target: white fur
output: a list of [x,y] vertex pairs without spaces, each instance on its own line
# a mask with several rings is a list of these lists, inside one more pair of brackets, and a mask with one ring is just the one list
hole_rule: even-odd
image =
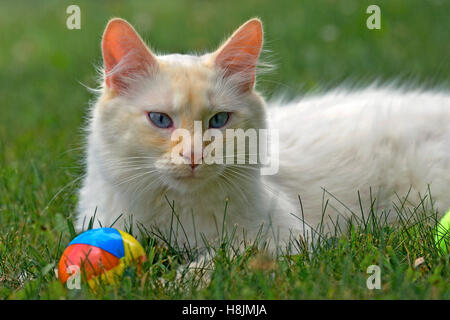
[[338,90],[312,96],[282,105],[275,105],[270,110],[271,126],[280,129],[280,173],[274,176],[267,176],[267,180],[293,200],[298,193],[302,200],[306,221],[314,226],[320,223],[323,193],[330,200],[326,214],[336,222],[339,213],[348,218],[351,212],[361,215],[358,191],[367,217],[370,206],[370,190],[378,212],[391,209],[390,222],[396,218],[393,202],[399,205],[398,197],[407,197],[411,205],[420,205],[419,192],[422,197],[428,194],[428,184],[435,207],[442,215],[450,206],[450,97],[449,93],[415,90],[404,91],[400,89],[370,87],[366,89],[356,91]]
[[[240,242],[246,229],[246,240],[253,240],[263,222],[265,231],[272,244],[282,245],[306,231],[310,232],[308,225],[315,226],[321,221],[324,194],[330,200],[326,214],[335,222],[338,215],[349,216],[349,209],[360,215],[359,190],[365,211],[370,207],[369,188],[377,199],[377,211],[392,209],[392,202],[396,200],[395,192],[404,197],[411,187],[409,201],[418,205],[418,191],[424,196],[430,183],[434,203],[441,215],[450,205],[450,94],[442,92],[412,90],[408,91],[373,87],[356,91],[337,90],[307,97],[281,105],[277,103],[270,104],[266,115],[264,103],[257,93],[252,92],[249,97],[240,97],[233,91],[226,91],[226,84],[216,83],[213,87],[216,91],[228,92],[230,100],[239,100],[245,114],[266,118],[268,127],[280,129],[280,172],[272,176],[260,176],[257,170],[248,169],[244,177],[237,174],[227,176],[228,182],[224,182],[211,170],[210,177],[195,185],[180,185],[169,179],[170,170],[161,175],[148,175],[146,180],[134,180],[131,173],[117,165],[129,157],[146,155],[156,157],[152,150],[138,150],[141,136],[134,135],[134,129],[147,126],[145,118],[136,118],[142,108],[143,92],[131,97],[100,98],[92,111],[88,129],[87,174],[79,194],[78,229],[96,212],[96,226],[109,226],[120,214],[124,215],[114,226],[124,228],[128,216],[133,216],[133,221],[153,230],[157,228],[167,235],[172,225],[175,230],[171,237],[181,245],[196,247],[203,245],[201,234],[212,243],[221,237],[224,207],[228,198],[226,231],[231,232],[236,225],[236,239]],[[163,84],[165,80],[159,78],[143,83],[145,98],[154,97],[160,105],[169,95]],[[160,57],[160,61],[174,64],[188,72],[206,58],[177,55]],[[306,225],[302,222],[298,194],[301,198]],[[165,196],[175,204],[175,218]],[[231,107],[230,102],[222,101],[222,106]],[[258,120],[258,126],[265,127],[264,120]],[[155,168],[153,160],[149,158],[149,167]],[[347,208],[335,200],[333,196],[345,204]],[[179,217],[183,228],[176,223]],[[127,113],[119,114],[125,108]]]

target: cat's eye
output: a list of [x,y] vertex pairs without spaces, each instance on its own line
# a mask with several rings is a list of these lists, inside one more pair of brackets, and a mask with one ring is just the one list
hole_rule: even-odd
[[160,128],[167,128],[172,127],[173,123],[172,119],[167,115],[163,113],[155,112],[149,112],[148,115],[149,118],[154,125]]
[[220,128],[224,126],[228,121],[230,117],[230,113],[228,112],[219,112],[212,117],[209,122],[209,128]]

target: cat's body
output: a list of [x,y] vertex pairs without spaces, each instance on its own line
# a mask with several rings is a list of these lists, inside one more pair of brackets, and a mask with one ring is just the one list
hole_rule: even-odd
[[450,205],[450,94],[429,91],[379,88],[375,87],[359,90],[334,90],[270,109],[273,126],[280,129],[280,170],[278,174],[264,177],[295,202],[297,194],[301,197],[306,221],[315,226],[320,223],[323,198],[330,201],[326,213],[335,223],[339,213],[348,218],[352,212],[361,217],[360,198],[367,216],[373,199],[376,211],[391,210],[389,217],[391,221],[397,219],[393,204],[400,205],[399,198],[407,197],[410,204],[418,205],[430,188],[434,204],[443,213]]
[[[373,88],[356,91],[337,90],[281,105],[270,102],[266,112],[265,102],[253,89],[255,57],[258,58],[262,34],[259,21],[252,20],[237,31],[230,40],[215,53],[199,57],[179,55],[156,57],[142,49],[132,30],[121,20],[113,20],[104,36],[103,52],[107,71],[116,68],[119,60],[115,52],[120,51],[119,58],[127,55],[123,48],[139,47],[132,70],[144,60],[149,71],[141,78],[117,79],[114,73],[108,77],[101,96],[93,109],[88,130],[87,174],[80,192],[78,229],[96,212],[96,221],[107,227],[121,215],[115,226],[121,228],[133,217],[133,223],[142,225],[151,230],[157,229],[179,244],[188,247],[203,246],[203,239],[213,242],[222,236],[222,223],[225,215],[224,229],[230,232],[236,228],[235,239],[252,241],[262,228],[272,244],[282,245],[292,239],[310,232],[308,225],[315,226],[322,220],[323,199],[331,199],[325,215],[335,221],[339,213],[348,217],[350,210],[360,215],[359,191],[364,209],[370,209],[370,191],[380,211],[392,208],[392,201],[410,192],[409,201],[418,205],[418,192],[425,195],[429,184],[436,208],[442,212],[450,206],[450,95],[446,93]],[[167,157],[171,147],[169,129],[178,126],[192,129],[189,122],[206,113],[211,116],[223,110],[229,112],[230,121],[223,127],[238,128],[269,128],[279,130],[279,173],[262,177],[256,167],[249,166],[205,165],[160,165],[160,160]],[[152,127],[144,114],[156,109],[160,121],[170,121],[168,128],[158,123],[159,128]],[[251,42],[247,51],[232,61],[234,51],[241,50],[243,40]],[[218,64],[226,64],[227,74],[219,73],[215,69]],[[302,201],[303,209],[301,213],[298,195]],[[246,66],[236,72],[241,62]],[[127,37],[123,46],[124,32]],[[345,204],[346,208],[333,197]]]

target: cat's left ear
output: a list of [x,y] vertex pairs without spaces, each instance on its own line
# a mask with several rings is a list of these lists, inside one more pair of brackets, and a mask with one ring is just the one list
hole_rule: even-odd
[[241,91],[247,91],[253,89],[255,80],[255,75],[256,67],[263,43],[263,32],[261,20],[254,18],[245,23],[233,33],[233,35],[212,55],[214,66],[222,69],[225,73],[225,77],[234,75],[238,78]]

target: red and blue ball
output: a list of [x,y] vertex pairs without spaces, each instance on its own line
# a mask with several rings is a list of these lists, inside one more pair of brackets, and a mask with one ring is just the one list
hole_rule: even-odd
[[89,230],[79,235],[73,239],[63,253],[58,266],[58,277],[64,285],[73,274],[74,270],[79,270],[81,273],[81,278],[87,282],[91,288],[96,287],[100,282],[111,283],[115,283],[118,276],[122,275],[125,268],[133,263],[137,265],[139,271],[142,264],[146,258],[145,251],[138,241],[132,236],[124,231],[113,228],[101,228]]

